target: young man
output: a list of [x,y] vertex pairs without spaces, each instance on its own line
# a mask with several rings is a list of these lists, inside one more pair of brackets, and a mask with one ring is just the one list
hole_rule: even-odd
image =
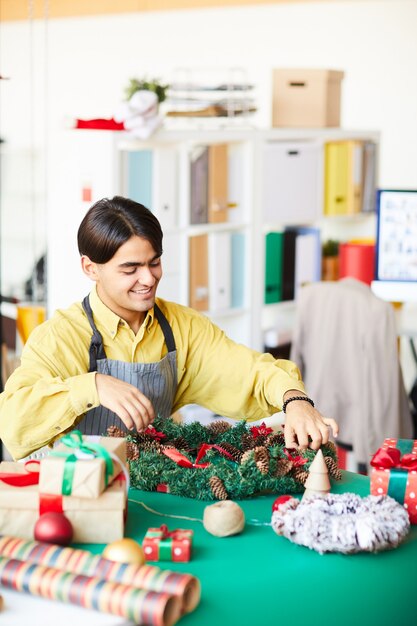
[[162,232],[159,222],[151,212],[140,204],[121,197],[97,201],[87,213],[78,230],[78,244],[83,272],[96,284],[88,297],[65,310],[57,310],[53,317],[33,331],[24,347],[20,366],[9,379],[0,398],[0,437],[14,458],[22,458],[76,427],[86,434],[103,434],[110,425],[139,430],[146,428],[157,414],[167,417],[186,404],[199,404],[221,415],[237,419],[258,420],[281,410],[286,411],[285,430],[286,445],[317,448],[329,439],[329,426],[337,436],[337,422],[322,417],[305,393],[298,369],[291,361],[274,359],[270,354],[261,354],[232,341],[214,324],[192,309],[156,298],[157,287],[162,275]]

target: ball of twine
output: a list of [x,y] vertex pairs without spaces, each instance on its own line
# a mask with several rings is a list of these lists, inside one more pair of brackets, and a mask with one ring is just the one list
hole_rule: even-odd
[[351,553],[363,551],[375,552],[396,547],[408,533],[410,526],[408,514],[404,507],[388,496],[368,496],[364,498],[352,493],[339,494],[312,495],[300,502],[293,497],[280,506],[272,515],[272,527],[277,534],[282,535],[297,544],[305,546],[320,553],[329,552]]
[[242,508],[236,503],[230,500],[224,500],[205,507],[203,517],[203,525],[207,532],[218,537],[224,537],[241,533],[245,525],[245,517]]

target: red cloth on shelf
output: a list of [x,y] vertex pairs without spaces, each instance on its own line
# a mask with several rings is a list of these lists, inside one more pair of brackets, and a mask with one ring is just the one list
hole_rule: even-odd
[[112,118],[96,118],[94,119],[84,120],[80,119],[76,119],[76,123],[75,128],[80,129],[93,129],[102,130],[121,131],[125,130],[124,123],[122,122],[117,122]]

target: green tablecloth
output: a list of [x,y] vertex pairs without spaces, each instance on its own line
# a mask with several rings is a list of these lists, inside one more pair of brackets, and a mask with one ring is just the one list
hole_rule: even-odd
[[[167,524],[169,528],[192,528],[194,532],[192,560],[187,563],[162,562],[161,567],[192,573],[200,579],[202,587],[202,600],[196,611],[181,618],[179,624],[186,626],[264,626],[275,625],[303,626],[332,624],[339,626],[417,626],[417,605],[414,594],[417,588],[417,526],[412,528],[405,542],[396,549],[375,554],[363,553],[352,555],[330,554],[322,555],[277,536],[269,526],[251,525],[251,521],[270,522],[272,504],[276,496],[264,496],[239,502],[245,513],[247,524],[242,534],[227,538],[216,538],[206,532],[200,522],[157,516],[130,500],[138,500],[158,511],[172,515],[183,515],[202,519],[205,506],[210,503],[186,499],[164,494],[131,490],[126,534],[141,542],[148,527]],[[332,482],[332,492],[337,493],[351,491],[363,496],[369,495],[369,478],[344,471],[342,482]]]

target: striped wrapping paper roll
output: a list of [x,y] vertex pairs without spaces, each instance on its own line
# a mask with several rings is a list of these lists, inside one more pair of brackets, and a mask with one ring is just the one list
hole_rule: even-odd
[[55,568],[75,574],[81,574],[128,585],[140,589],[151,591],[164,592],[181,598],[181,608],[183,612],[190,612],[198,605],[200,598],[200,584],[197,578],[190,575],[161,569],[155,566],[147,565],[138,566],[132,564],[120,563],[109,560],[85,550],[63,547],[53,544],[25,540],[9,536],[1,536],[0,541],[0,556],[29,562]]
[[61,570],[15,559],[0,557],[0,585],[19,591],[70,604],[74,604],[82,607],[116,615],[146,626],[172,626],[179,619],[181,612],[181,606],[180,599],[167,593],[163,593],[141,590],[131,586]]

